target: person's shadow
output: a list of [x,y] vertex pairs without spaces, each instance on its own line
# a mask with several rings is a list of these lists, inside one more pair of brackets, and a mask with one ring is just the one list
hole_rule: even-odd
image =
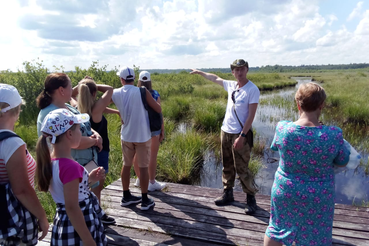
[[221,215],[214,209],[210,207],[193,200],[178,196],[173,196],[165,192],[151,192],[150,195],[156,198],[155,201],[163,201],[159,208],[153,209],[147,217],[148,218],[168,234],[175,235],[170,241],[162,242],[169,245],[177,243],[181,243],[183,245],[190,245],[191,243],[185,241],[192,238],[195,240],[204,240],[204,243],[208,242],[232,245],[236,244],[236,242],[232,242],[224,229],[230,229],[234,227],[233,223],[230,222],[229,219]]

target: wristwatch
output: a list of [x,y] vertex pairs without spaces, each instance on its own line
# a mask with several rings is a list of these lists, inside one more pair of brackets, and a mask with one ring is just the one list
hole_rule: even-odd
[[241,133],[241,137],[246,137],[246,134],[242,132]]

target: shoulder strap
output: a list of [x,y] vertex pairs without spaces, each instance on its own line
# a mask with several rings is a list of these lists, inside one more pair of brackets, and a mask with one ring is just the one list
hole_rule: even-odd
[[148,107],[146,99],[146,88],[143,86],[138,89],[140,89],[141,97],[143,104],[145,109],[148,110]]
[[19,137],[19,138],[21,137],[16,134],[8,131],[4,131],[6,132],[1,132],[0,135],[0,141],[2,141],[8,138],[15,137]]
[[[239,118],[235,109],[235,104],[233,104],[233,109],[237,118],[238,121],[242,129],[243,129],[243,126],[240,120],[239,119]],[[242,131],[242,130],[241,129],[241,131]]]

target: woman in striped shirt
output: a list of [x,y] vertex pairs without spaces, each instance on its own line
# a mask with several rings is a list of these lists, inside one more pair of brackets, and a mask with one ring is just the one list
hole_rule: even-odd
[[34,189],[34,178],[36,166],[34,159],[27,150],[25,142],[13,132],[15,123],[18,119],[21,110],[22,100],[16,88],[10,85],[4,84],[0,84],[0,210],[2,214],[0,222],[0,245],[19,245],[23,243],[25,245],[33,245],[37,244],[38,236],[38,225],[42,233],[40,240],[46,236],[49,226],[45,212],[38,199]]

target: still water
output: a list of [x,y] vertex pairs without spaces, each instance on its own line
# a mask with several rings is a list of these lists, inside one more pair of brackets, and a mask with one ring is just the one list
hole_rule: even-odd
[[[289,120],[294,121],[298,119],[297,111],[286,108],[269,105],[259,105],[253,126],[259,136],[266,141],[266,147],[264,157],[264,166],[259,172],[256,178],[256,182],[260,189],[259,194],[270,195],[275,173],[278,167],[278,161],[270,161],[273,160],[279,160],[278,152],[271,151],[269,147],[273,139],[275,127],[278,121],[283,120]],[[369,193],[369,176],[365,175],[363,168],[359,166],[356,170],[346,170],[335,175],[336,189],[336,203],[347,204],[360,204],[364,201],[369,201],[368,195]],[[211,151],[206,153],[201,178],[200,185],[205,187],[222,188],[222,166]],[[288,100],[293,100],[295,92],[300,84],[311,82],[311,78],[295,78],[298,83],[295,87],[285,89],[270,93],[263,93],[260,97],[260,99],[272,97],[281,97]],[[235,186],[234,190],[243,191],[239,182],[236,178]]]

